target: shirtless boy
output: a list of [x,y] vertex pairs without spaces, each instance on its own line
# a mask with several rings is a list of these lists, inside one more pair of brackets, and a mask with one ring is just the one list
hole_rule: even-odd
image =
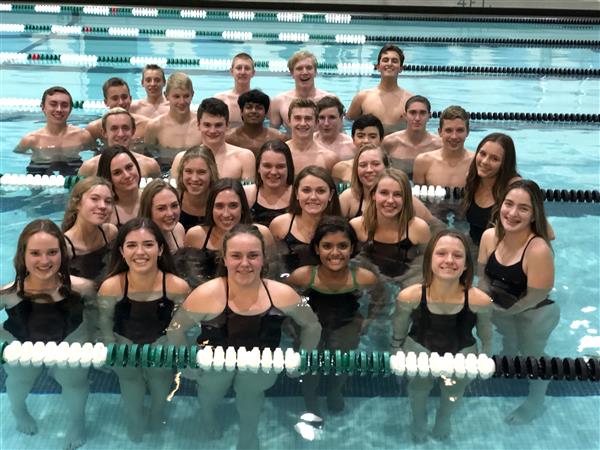
[[317,109],[316,105],[312,100],[304,99],[294,99],[289,106],[288,118],[291,128],[291,139],[286,142],[291,151],[294,164],[294,169],[297,173],[307,166],[314,165],[321,167],[330,172],[332,168],[340,159],[337,154],[314,141],[313,136],[316,125],[316,114]]
[[[102,127],[102,137],[106,144],[105,148],[120,145],[131,150],[131,146],[136,127],[132,114],[122,108],[114,108],[105,113],[101,121]],[[140,166],[141,176],[146,177],[161,177],[161,172],[158,163],[153,159],[138,153],[131,151]],[[99,161],[101,155],[97,155],[83,163],[78,172],[78,175],[85,176],[91,176],[96,175]]]
[[[207,98],[202,101],[197,112],[197,123],[203,144],[213,152],[220,177],[228,177],[254,180],[255,166],[255,158],[251,150],[226,143],[225,137],[228,126],[229,116],[227,105],[221,100],[214,98]],[[181,159],[186,152],[182,151],[175,157],[171,170],[171,176],[176,179]]]
[[155,118],[168,112],[169,108],[168,102],[163,94],[163,90],[166,82],[164,71],[161,67],[155,64],[147,64],[143,70],[141,83],[145,90],[147,95],[145,99],[136,100],[132,102],[129,111],[133,113],[142,115],[151,119]]
[[82,161],[79,155],[80,151],[91,148],[94,144],[94,140],[88,131],[72,125],[66,124],[72,110],[73,102],[70,94],[64,87],[56,86],[46,90],[43,94],[41,102],[41,109],[46,118],[46,125],[42,128],[29,133],[22,138],[14,150],[17,153],[24,153],[31,150],[31,161],[27,168],[27,174],[51,175],[55,170],[64,175],[75,175]]
[[315,87],[315,79],[317,72],[317,61],[315,56],[311,53],[307,51],[300,51],[295,53],[288,61],[288,68],[295,84],[294,89],[277,95],[273,100],[269,117],[271,127],[279,129],[282,122],[288,130],[290,128],[289,117],[288,113],[290,104],[296,98],[313,100],[315,103],[323,97],[331,94]]
[[268,96],[261,91],[254,89],[240,95],[237,101],[239,110],[241,110],[242,126],[237,128],[231,129],[226,136],[226,142],[233,145],[249,149],[256,155],[264,143],[268,141],[278,139],[283,141],[288,140],[286,136],[275,129],[264,126],[264,121],[270,105],[270,100]]
[[443,111],[440,117],[439,133],[442,143],[442,148],[418,155],[414,162],[413,180],[415,184],[424,185],[438,185],[448,187],[464,187],[466,183],[466,178],[471,161],[474,156],[473,152],[467,151],[464,147],[464,143],[469,133],[469,115],[461,106],[450,106]]
[[334,96],[326,96],[317,101],[317,125],[318,129],[314,135],[314,140],[326,148],[336,153],[341,160],[348,160],[353,158],[355,153],[355,147],[353,143],[352,138],[343,132],[343,127],[344,107],[340,100]]
[[347,117],[352,120],[363,114],[371,113],[378,117],[383,123],[386,134],[406,127],[405,108],[406,101],[414,95],[398,86],[398,77],[403,68],[404,58],[403,50],[396,46],[388,43],[379,51],[376,67],[381,75],[380,83],[376,87],[360,91],[353,99],[347,113]]
[[413,167],[414,160],[419,154],[435,150],[441,147],[441,140],[439,135],[435,135],[427,131],[427,124],[431,116],[431,106],[429,100],[425,97],[417,95],[410,98],[406,103],[407,129],[390,134],[383,139],[382,146],[390,157],[392,166],[403,171],[412,179]]
[[180,151],[202,144],[202,140],[195,115],[191,112],[190,107],[194,93],[191,79],[185,74],[181,72],[175,72],[169,76],[166,86],[166,96],[169,103],[169,112],[149,122],[146,128],[144,139],[147,150],[157,157],[161,169],[165,172],[170,168],[174,158]]
[[[122,78],[112,77],[105,82],[102,87],[105,105],[110,109],[119,107],[129,111],[132,99],[128,85]],[[140,141],[143,139],[146,126],[148,122],[148,118],[139,114],[132,114],[136,124],[136,131],[134,135],[134,141]],[[96,140],[102,138],[102,130],[101,119],[97,119],[88,124],[86,129],[92,136]]]
[[[380,120],[372,114],[365,114],[356,119],[353,123],[351,132],[352,136],[353,144],[358,151],[363,145],[370,144],[377,146],[381,144],[384,133],[384,129]],[[332,176],[336,182],[343,182],[348,183],[351,181],[352,173],[353,160],[345,160],[337,163],[332,170]]]
[[253,59],[248,53],[239,53],[233,57],[230,73],[234,80],[234,86],[231,90],[215,94],[214,97],[224,101],[228,107],[230,116],[229,127],[234,128],[242,125],[242,120],[241,111],[238,103],[238,99],[240,95],[250,90],[250,83],[255,74],[255,68]]

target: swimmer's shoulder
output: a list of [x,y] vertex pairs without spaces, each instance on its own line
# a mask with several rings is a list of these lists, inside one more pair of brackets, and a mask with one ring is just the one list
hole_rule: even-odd
[[98,293],[99,296],[109,297],[113,297],[122,296],[124,289],[124,278],[123,274],[118,274],[110,277],[104,280],[100,286]]
[[492,299],[484,292],[478,288],[472,286],[469,290],[469,307],[475,312],[484,312],[489,309],[492,305]]
[[478,263],[485,263],[498,244],[498,237],[497,239],[495,228],[487,228],[483,233],[480,241]]
[[187,282],[183,279],[171,273],[166,273],[165,278],[166,286],[168,291],[174,293],[172,294],[186,295],[190,293],[190,288]]
[[429,226],[426,221],[416,216],[409,221],[409,237],[411,241],[415,244],[426,244],[429,240],[431,236]]
[[271,223],[269,229],[274,237],[278,239],[282,238],[286,235],[290,225],[293,215],[290,213],[285,213],[274,218]]
[[355,231],[357,235],[358,240],[364,243],[367,239],[367,233],[365,229],[364,221],[364,217],[362,216],[352,218],[349,222],[352,227]]
[[293,288],[283,283],[273,280],[263,279],[264,282],[268,290],[274,305],[279,308],[284,308],[298,304],[300,301],[300,296]]
[[86,297],[95,297],[96,293],[95,283],[91,280],[71,275],[70,277],[71,283],[71,288],[75,291]]
[[305,288],[309,286],[312,275],[312,273],[314,266],[302,266],[293,271],[287,279],[288,283],[296,287],[301,288]]
[[196,225],[188,230],[185,236],[184,241],[184,246],[187,247],[197,248],[200,249],[203,245],[207,235],[207,228],[203,225]]
[[400,306],[407,307],[413,309],[419,304],[421,298],[422,290],[422,284],[414,284],[400,291],[397,296],[397,304]]
[[374,285],[378,283],[378,278],[372,271],[362,267],[356,269],[355,275],[358,285],[362,287],[369,287]]
[[114,224],[110,223],[105,223],[101,225],[101,226],[109,243],[115,239],[118,233],[118,229],[117,228]]
[[198,286],[189,294],[184,303],[184,308],[189,311],[197,313],[212,314],[216,315],[221,313],[225,307],[227,299],[227,294],[226,285],[223,277],[219,277],[208,281]]

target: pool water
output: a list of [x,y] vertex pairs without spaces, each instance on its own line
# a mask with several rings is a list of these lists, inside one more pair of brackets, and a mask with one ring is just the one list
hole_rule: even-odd
[[[524,381],[493,380],[472,384],[454,417],[454,430],[449,443],[429,442],[427,447],[473,449],[485,448],[596,449],[600,438],[597,415],[600,391],[589,383],[552,382],[545,415],[527,427],[509,427],[500,419],[522,400]],[[332,448],[424,448],[411,443],[408,428],[410,410],[404,384],[397,385],[393,379],[359,379],[349,381],[346,413],[328,417],[320,440],[304,442],[291,430],[304,406],[298,388],[288,380],[281,380],[269,394],[259,427],[263,448],[327,449]],[[600,356],[600,204],[545,203],[557,239],[553,242],[556,270],[555,288],[551,295],[561,308],[561,319],[546,348],[549,355],[567,357]],[[402,73],[399,82],[406,90],[429,97],[435,112],[455,103],[475,112],[533,112],[597,114],[600,101],[599,78],[409,72]],[[226,42],[218,40],[171,40],[164,38],[73,37],[4,33],[0,35],[0,51],[8,52],[227,59],[244,50],[258,61],[285,60],[300,48],[313,52],[321,63],[375,62],[380,45],[299,44],[276,42]],[[597,124],[508,121],[473,121],[466,146],[474,150],[481,138],[494,130],[509,133],[515,141],[520,175],[536,180],[544,189],[600,189],[600,134]],[[533,24],[484,24],[374,21],[357,25],[245,23],[226,21],[197,22],[172,19],[132,19],[83,16],[74,20],[82,25],[127,26],[221,30],[306,32],[313,34],[354,33],[414,36],[507,37],[563,39],[597,39],[599,28]],[[199,407],[192,390],[174,398],[168,426],[136,445],[127,440],[121,417],[122,406],[114,375],[96,374],[87,410],[89,437],[85,448],[232,448],[237,438],[237,421],[231,397],[221,406],[227,435],[223,440],[204,442],[196,440],[198,422],[194,409]],[[535,46],[411,44],[402,46],[408,64],[523,67],[600,68],[599,48],[568,48]],[[0,73],[0,98],[13,97],[39,99],[47,86],[64,85],[76,100],[101,100],[101,84],[111,76],[120,76],[129,83],[133,98],[144,97],[139,68],[124,64],[84,68],[42,62],[27,64],[3,64]],[[0,280],[5,284],[15,277],[11,262],[17,237],[26,222],[44,216],[60,223],[68,194],[61,190],[0,188]],[[44,378],[28,402],[41,428],[37,436],[27,437],[15,432],[6,394],[0,394],[0,449],[35,448],[60,448],[65,419],[61,403],[56,401],[56,385]],[[24,173],[29,157],[11,152],[23,134],[44,126],[41,112],[0,111],[0,173]],[[332,74],[322,70],[316,86],[336,94],[347,107],[357,91],[377,84],[377,77]],[[228,72],[183,66],[174,68],[189,73],[195,87],[195,102],[232,86]],[[271,96],[294,87],[290,75],[258,70],[251,86],[262,89]],[[72,17],[5,13],[0,20],[4,23],[71,23]],[[81,127],[99,116],[97,112],[74,109],[70,122]],[[434,133],[438,124],[432,118],[428,128]],[[494,350],[499,351],[497,335]],[[432,396],[431,406],[439,400]]]

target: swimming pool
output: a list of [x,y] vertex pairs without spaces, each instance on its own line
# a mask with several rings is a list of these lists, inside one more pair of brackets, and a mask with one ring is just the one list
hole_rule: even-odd
[[[597,424],[598,390],[587,383],[553,382],[546,414],[532,425],[513,429],[499,420],[524,392],[522,381],[497,380],[474,384],[456,416],[451,442],[434,444],[440,448],[597,448],[600,436]],[[412,446],[408,432],[408,403],[403,386],[398,387],[392,379],[354,378],[348,389],[348,407],[345,415],[328,417],[322,440],[308,443],[297,438],[291,428],[303,404],[295,382],[285,379],[272,391],[260,425],[263,448],[387,448]],[[561,319],[548,344],[547,353],[560,356],[600,355],[599,282],[600,210],[599,203],[545,203],[558,239],[554,243],[556,274],[554,297],[561,306]],[[373,63],[381,44],[347,45],[310,40],[305,44],[285,42],[270,38],[248,42],[222,40],[215,36],[193,40],[154,37],[58,36],[45,33],[3,33],[1,52],[111,56],[151,56],[169,58],[208,58],[226,60],[242,50],[250,53],[258,61],[283,61],[301,47],[313,52],[321,63]],[[401,75],[400,84],[410,91],[428,96],[436,112],[451,104],[461,104],[469,111],[598,114],[600,84],[597,77],[406,71]],[[506,131],[516,142],[520,174],[535,179],[543,188],[576,189],[598,189],[600,182],[600,142],[597,123],[474,120],[466,145],[473,150],[482,137],[492,131]],[[391,21],[350,24],[251,22],[213,20],[200,22],[204,32],[223,31],[308,33],[312,36],[340,34],[393,35],[400,29],[403,36],[510,37],[528,39],[596,39],[598,28],[588,26],[454,23]],[[406,64],[454,66],[600,68],[598,46],[578,47],[410,42],[401,46],[406,54]],[[102,82],[114,73],[128,81],[135,99],[145,94],[139,84],[140,70],[127,63],[103,63],[91,68],[42,61],[22,64],[4,63],[0,75],[0,97],[39,98],[48,85],[65,85],[76,100],[100,100]],[[16,237],[25,223],[40,216],[60,221],[67,194],[40,190],[1,191],[1,282],[7,282],[14,276],[11,264]],[[88,408],[89,438],[85,448],[140,448],[126,440],[116,411],[121,401],[113,377],[95,373]],[[235,444],[235,411],[230,401],[222,409],[229,437],[219,442],[199,443],[195,440],[194,408],[198,405],[188,389],[174,400],[169,428],[144,440],[144,448],[228,448]],[[29,158],[10,153],[22,135],[41,126],[42,114],[5,109],[2,113],[0,144],[0,173],[23,173]],[[4,393],[0,395],[3,418],[0,448],[59,448],[62,426],[51,432],[44,424],[36,437],[17,436]],[[3,23],[51,24],[93,26],[133,26],[130,18],[13,13],[2,14]],[[168,66],[168,73],[175,69],[189,72],[196,90],[195,101],[231,87],[228,72],[189,64]],[[347,107],[356,91],[378,83],[374,77],[345,75],[323,68],[316,82],[320,88],[336,93]],[[60,402],[54,401],[56,386],[46,380],[29,400],[41,424],[61,419]],[[288,74],[260,68],[252,84],[272,96],[294,86]],[[138,28],[200,28],[199,22],[170,17],[162,19],[135,18]],[[73,124],[84,125],[99,115],[92,110],[76,109],[71,117]],[[429,129],[434,132],[437,124],[432,118]]]

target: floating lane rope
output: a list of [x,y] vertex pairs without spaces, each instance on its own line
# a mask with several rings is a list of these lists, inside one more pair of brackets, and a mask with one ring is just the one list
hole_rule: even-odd
[[138,344],[70,343],[2,341],[0,345],[0,362],[13,366],[23,366],[96,367],[108,366],[127,367],[161,367],[181,370],[185,368],[219,371],[280,372],[284,370],[292,374],[344,374],[364,376],[397,376],[420,377],[437,376],[473,379],[506,378],[550,379],[576,381],[600,381],[600,361],[596,358],[519,357],[499,356],[488,357],[484,354],[430,354],[399,351],[393,354],[381,352],[313,350],[312,352],[276,349],[258,349],[211,347]]

